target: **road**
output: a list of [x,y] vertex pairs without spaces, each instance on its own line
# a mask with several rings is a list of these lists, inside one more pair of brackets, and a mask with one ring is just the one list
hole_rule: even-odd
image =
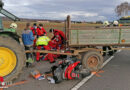
[[[122,51],[120,52],[115,54],[113,59],[102,69],[105,72],[101,73],[100,72],[101,77],[98,77],[95,75],[82,85],[79,89],[80,90],[130,90],[130,73],[129,68],[130,70],[130,51]],[[76,86],[77,84],[81,82],[81,80],[65,80],[59,84],[51,84],[46,80],[39,81],[34,79],[30,77],[29,76],[30,71],[36,68],[37,69],[42,73],[43,73],[51,68],[50,67],[54,64],[49,64],[49,62],[45,61],[46,62],[42,61],[40,63],[36,63],[35,67],[31,68],[25,68],[23,72],[18,78],[15,82],[18,82],[22,80],[28,80],[28,82],[24,84],[11,87],[8,89],[6,90],[69,90]],[[108,59],[110,57],[104,57],[105,60],[104,61]]]

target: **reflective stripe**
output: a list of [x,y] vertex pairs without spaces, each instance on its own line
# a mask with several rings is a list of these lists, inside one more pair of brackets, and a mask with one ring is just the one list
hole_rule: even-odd
[[39,45],[48,45],[48,42],[51,40],[46,36],[41,36],[43,37],[39,37],[36,43],[37,47]]
[[39,42],[42,41],[40,42],[45,41],[47,40],[45,40],[38,40]]

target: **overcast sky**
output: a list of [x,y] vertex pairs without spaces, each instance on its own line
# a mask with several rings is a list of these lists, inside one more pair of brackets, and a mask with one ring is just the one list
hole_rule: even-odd
[[130,0],[3,0],[4,4],[5,2],[4,8],[8,10],[13,13],[19,17],[23,18],[27,18],[44,19],[63,20],[65,19],[67,15],[71,15],[72,20],[85,21],[94,21],[103,20],[101,21],[107,20],[111,20],[117,19],[117,17],[114,11],[115,7],[121,3],[125,1],[130,2]]

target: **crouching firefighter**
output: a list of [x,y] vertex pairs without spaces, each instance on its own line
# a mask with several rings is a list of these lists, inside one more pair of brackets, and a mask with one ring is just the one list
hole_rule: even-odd
[[91,73],[91,72],[85,69],[84,70],[80,61],[79,61],[75,58],[71,60],[64,60],[60,62],[57,66],[52,66],[50,71],[49,72],[45,72],[44,77],[49,80],[54,82],[51,83],[59,83],[64,80],[70,80],[77,79],[81,79],[85,77],[90,75]]
[[62,49],[64,48],[64,46],[66,39],[64,32],[59,30],[54,29],[50,29],[50,31],[49,32],[54,34],[54,35],[51,40],[54,42],[49,42],[49,45],[53,47],[51,48]]
[[[36,43],[37,47],[37,50],[51,50],[51,49],[48,44],[48,42],[51,40],[46,36],[42,36],[40,37],[39,37]],[[36,61],[44,60],[42,61],[46,60],[50,60],[50,63],[54,63],[55,61],[55,57],[56,59],[58,55],[52,54],[51,53],[45,54],[40,54],[38,51],[36,54]]]
[[[50,50],[49,45],[48,47],[48,42],[51,40],[46,36],[42,36],[38,38],[36,42],[37,50]],[[40,54],[38,51],[36,54],[36,61],[41,61],[39,60],[43,58],[43,54]],[[41,55],[41,56],[40,57],[40,55]]]

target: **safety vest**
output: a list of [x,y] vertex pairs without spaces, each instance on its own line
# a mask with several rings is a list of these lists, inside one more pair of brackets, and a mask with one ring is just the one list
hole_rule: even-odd
[[36,42],[36,44],[37,46],[42,45],[48,45],[48,42],[51,40],[46,36],[42,36],[38,38]]

